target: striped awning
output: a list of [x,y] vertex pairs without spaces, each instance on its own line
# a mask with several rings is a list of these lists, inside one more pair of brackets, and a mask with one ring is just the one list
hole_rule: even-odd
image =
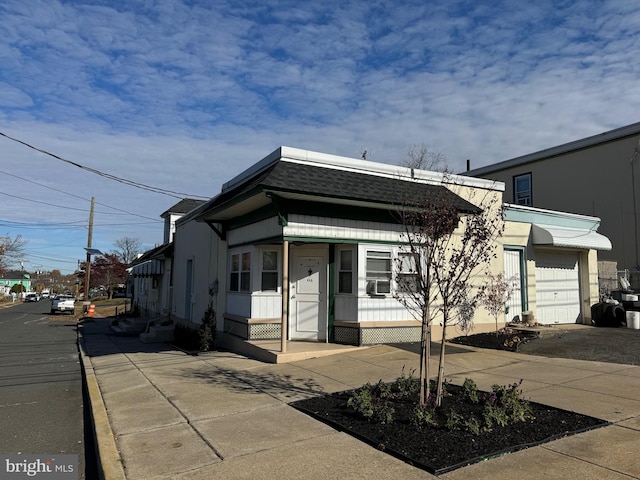
[[129,274],[134,277],[148,277],[156,275],[162,275],[163,271],[163,261],[156,259],[152,259],[135,265],[129,269]]

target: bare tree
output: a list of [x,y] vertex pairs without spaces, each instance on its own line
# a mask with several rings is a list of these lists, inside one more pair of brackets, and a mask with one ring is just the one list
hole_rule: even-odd
[[[446,328],[462,317],[468,322],[469,312],[474,310],[483,292],[483,286],[473,280],[479,277],[495,257],[496,240],[502,233],[503,221],[499,202],[501,198],[488,192],[479,202],[472,202],[480,208],[478,212],[462,218],[457,205],[450,199],[442,198],[412,203],[413,207],[405,206],[401,212],[404,229],[401,239],[403,245],[397,261],[398,285],[396,299],[421,321],[422,327],[420,358],[420,405],[431,401],[429,362],[432,322],[440,316],[442,322],[442,336],[437,381],[437,390],[434,405],[440,405],[443,393]],[[468,189],[471,198],[476,195],[474,189]]]
[[[440,300],[440,311],[443,317],[441,344],[437,382],[436,405],[440,407],[443,395],[445,352],[445,343],[447,336],[447,327],[456,323],[459,319],[460,307],[475,309],[482,299],[487,285],[482,281],[489,272],[490,265],[497,256],[497,240],[504,232],[504,222],[500,195],[494,195],[491,191],[487,191],[476,205],[482,208],[480,212],[462,219],[455,235],[451,235],[434,245],[438,251],[435,255],[434,276]],[[470,189],[470,197],[474,197],[477,193],[475,189]]]
[[450,172],[446,162],[446,158],[442,152],[432,151],[427,145],[423,144],[410,146],[407,152],[407,158],[401,165],[409,168],[422,170],[435,171],[445,173]]
[[4,236],[0,236],[0,274],[5,272],[9,268],[24,258],[24,248],[27,242],[19,235],[13,238],[8,235]]
[[420,384],[419,403],[424,406],[431,398],[429,365],[432,324],[438,313],[436,306],[438,299],[435,268],[439,261],[437,256],[441,249],[437,247],[439,243],[446,242],[452,235],[458,223],[458,212],[456,206],[448,202],[437,202],[426,199],[418,202],[418,207],[404,207],[400,212],[404,232],[400,240],[405,244],[397,259],[398,285],[395,297],[421,324],[420,369],[419,367]]
[[114,253],[119,259],[122,262],[128,265],[134,261],[142,251],[142,242],[140,238],[126,236],[115,241],[114,246],[118,249]]

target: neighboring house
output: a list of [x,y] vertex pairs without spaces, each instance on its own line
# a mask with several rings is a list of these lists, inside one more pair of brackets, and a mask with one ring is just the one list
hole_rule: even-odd
[[161,216],[165,221],[164,228],[164,243],[144,253],[133,262],[128,269],[128,291],[132,297],[132,303],[139,308],[142,315],[147,318],[169,317],[171,313],[172,295],[172,268],[174,247],[173,240],[173,235],[175,231],[175,221],[186,213],[204,203],[202,200],[184,199],[164,212]]
[[[640,122],[631,125],[541,151],[465,172],[464,175],[505,182],[505,201],[515,204],[562,211],[601,218],[600,232],[611,240],[612,249],[601,253],[601,277],[612,276],[614,280],[612,288],[617,288],[615,269],[635,272],[640,266],[639,218],[640,192],[640,160],[639,156]],[[636,278],[633,287],[640,289],[640,279]],[[606,275],[604,271],[607,267],[613,274]]]
[[[499,182],[418,170],[285,147],[280,148],[224,185],[220,194],[175,221],[172,318],[177,321],[200,323],[209,303],[214,306],[223,343],[231,344],[231,339],[332,342],[355,345],[420,341],[420,323],[396,300],[395,261],[402,253],[401,235],[404,229],[395,212],[410,199],[427,198],[455,203],[462,216],[478,210],[471,200],[493,195],[501,203],[504,185]],[[547,323],[590,323],[590,305],[598,301],[596,266],[597,250],[609,248],[607,239],[595,233],[599,219],[542,210],[507,206],[506,235],[499,243],[497,257],[491,266],[493,273],[504,272],[520,280],[519,302],[513,302],[508,318],[530,309]],[[579,298],[577,310],[558,305],[563,299],[556,293],[543,293],[543,286],[575,290]],[[474,318],[476,332],[496,328],[493,318],[480,307]],[[562,233],[567,229],[578,237],[586,235],[595,242],[562,242]],[[572,261],[571,271],[578,275],[555,280]]]
[[21,284],[25,287],[25,291],[27,292],[31,291],[31,283],[30,274],[19,271],[9,271],[0,278],[0,293],[2,294],[9,295],[11,288],[16,284]]
[[154,318],[162,316],[168,317],[170,313],[171,291],[171,269],[174,244],[170,243],[155,248],[146,252],[133,262],[127,270],[128,274],[128,291],[132,298],[132,305],[138,308],[141,314],[147,318]]
[[182,200],[165,211],[161,216],[164,220],[164,237],[163,244],[167,244],[172,242],[175,231],[175,222],[185,214],[191,211],[205,202],[202,200],[191,199],[187,198]]

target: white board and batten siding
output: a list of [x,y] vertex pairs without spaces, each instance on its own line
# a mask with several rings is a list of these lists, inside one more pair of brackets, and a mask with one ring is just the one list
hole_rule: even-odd
[[266,319],[281,318],[282,314],[282,297],[279,293],[271,292],[267,293],[263,292],[256,292],[251,297],[251,316],[254,318]]
[[254,242],[258,242],[263,239],[281,236],[283,232],[283,227],[279,225],[279,221],[277,217],[272,217],[267,219],[261,220],[246,226],[235,228],[229,231],[227,241],[229,246],[240,245]]
[[581,309],[579,270],[579,254],[564,252],[544,252],[538,251],[536,255],[536,320],[543,324],[558,324],[581,323]]
[[397,242],[403,230],[402,226],[395,226],[380,222],[375,222],[302,215],[293,214],[289,216],[288,224],[284,229],[285,236],[361,241]]

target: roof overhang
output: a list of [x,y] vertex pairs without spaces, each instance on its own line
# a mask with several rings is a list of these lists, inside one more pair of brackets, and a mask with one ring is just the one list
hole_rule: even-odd
[[607,237],[592,230],[587,229],[563,227],[553,225],[536,224],[532,224],[532,241],[534,245],[573,248],[601,250],[612,250],[612,245],[610,241]]

